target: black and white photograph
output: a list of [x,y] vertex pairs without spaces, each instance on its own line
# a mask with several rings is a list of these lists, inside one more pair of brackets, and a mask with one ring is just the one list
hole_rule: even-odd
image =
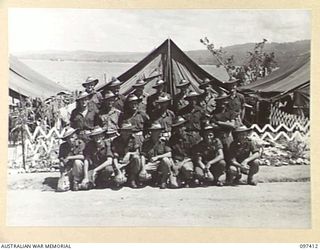
[[311,11],[300,9],[89,9],[54,8],[8,8],[8,122],[8,137],[6,225],[20,227],[187,227],[281,229],[311,229],[310,106]]

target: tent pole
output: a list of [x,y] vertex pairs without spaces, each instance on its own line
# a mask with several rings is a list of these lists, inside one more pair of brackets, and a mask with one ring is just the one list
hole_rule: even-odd
[[171,103],[172,102],[173,104],[174,90],[174,89],[172,77],[172,68],[171,51],[171,41],[169,37],[168,42],[168,55],[167,60],[168,76],[168,81],[170,88],[170,93],[172,97]]

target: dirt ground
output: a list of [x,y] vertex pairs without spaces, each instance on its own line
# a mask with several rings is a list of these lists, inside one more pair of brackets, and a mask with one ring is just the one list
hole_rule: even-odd
[[287,166],[285,167],[262,167],[259,176],[259,185],[255,187],[244,185],[233,187],[206,187],[172,190],[147,187],[135,190],[125,187],[117,191],[107,189],[76,192],[56,193],[54,190],[59,173],[24,174],[8,175],[7,216],[7,226],[14,226],[199,226],[222,227],[263,228],[310,228],[310,183],[309,166]]

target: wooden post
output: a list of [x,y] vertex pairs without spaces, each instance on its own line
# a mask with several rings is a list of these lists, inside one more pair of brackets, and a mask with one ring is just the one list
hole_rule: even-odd
[[168,42],[168,50],[167,61],[168,77],[168,82],[170,89],[170,93],[172,97],[171,104],[173,104],[174,94],[175,96],[174,89],[172,75],[172,68],[171,51],[171,40],[169,37]]
[[26,167],[25,151],[25,147],[24,136],[24,125],[21,125],[21,129],[22,145],[22,155],[23,167],[26,171],[27,170]]

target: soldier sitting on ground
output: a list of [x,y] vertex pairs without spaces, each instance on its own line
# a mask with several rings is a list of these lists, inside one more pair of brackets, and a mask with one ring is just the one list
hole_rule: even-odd
[[[66,182],[71,182],[73,183],[72,187],[71,187],[73,191],[78,191],[80,188],[80,184],[83,179],[84,175],[84,154],[83,156],[84,143],[82,140],[78,139],[76,134],[77,130],[73,128],[70,127],[66,128],[62,138],[64,141],[60,146],[59,151],[60,169],[61,175],[63,175],[67,178]],[[59,187],[59,184],[57,188],[62,190],[60,191],[67,191],[68,187]]]
[[133,126],[129,123],[123,123],[120,129],[120,135],[114,139],[111,144],[111,148],[113,153],[114,164],[117,169],[124,169],[128,177],[128,185],[132,188],[137,188],[138,179],[138,175],[141,169],[140,159],[140,155],[139,151],[140,147],[136,139],[132,134]]
[[138,177],[143,181],[150,180],[151,174],[158,179],[158,183],[161,189],[165,189],[167,187],[167,183],[170,173],[170,169],[172,165],[171,154],[171,148],[167,144],[165,140],[161,140],[160,136],[163,129],[160,123],[153,123],[148,129],[151,134],[150,137],[145,140],[142,146],[141,159],[141,171]]
[[259,172],[259,160],[260,154],[259,149],[255,143],[248,137],[251,129],[244,126],[242,126],[235,129],[233,133],[234,135],[234,140],[231,144],[230,147],[231,163],[230,170],[236,174],[236,178],[234,179],[234,183],[236,184],[240,183],[241,173],[248,175],[247,180],[247,184],[252,185],[257,185],[257,181],[253,180],[254,175]]
[[201,141],[192,148],[194,167],[195,165],[195,174],[198,179],[204,184],[211,184],[218,186],[223,186],[223,184],[220,180],[220,178],[223,174],[226,166],[226,162],[224,161],[223,148],[221,141],[216,137],[216,133],[219,128],[217,125],[206,125],[202,130],[202,134],[203,140]]

